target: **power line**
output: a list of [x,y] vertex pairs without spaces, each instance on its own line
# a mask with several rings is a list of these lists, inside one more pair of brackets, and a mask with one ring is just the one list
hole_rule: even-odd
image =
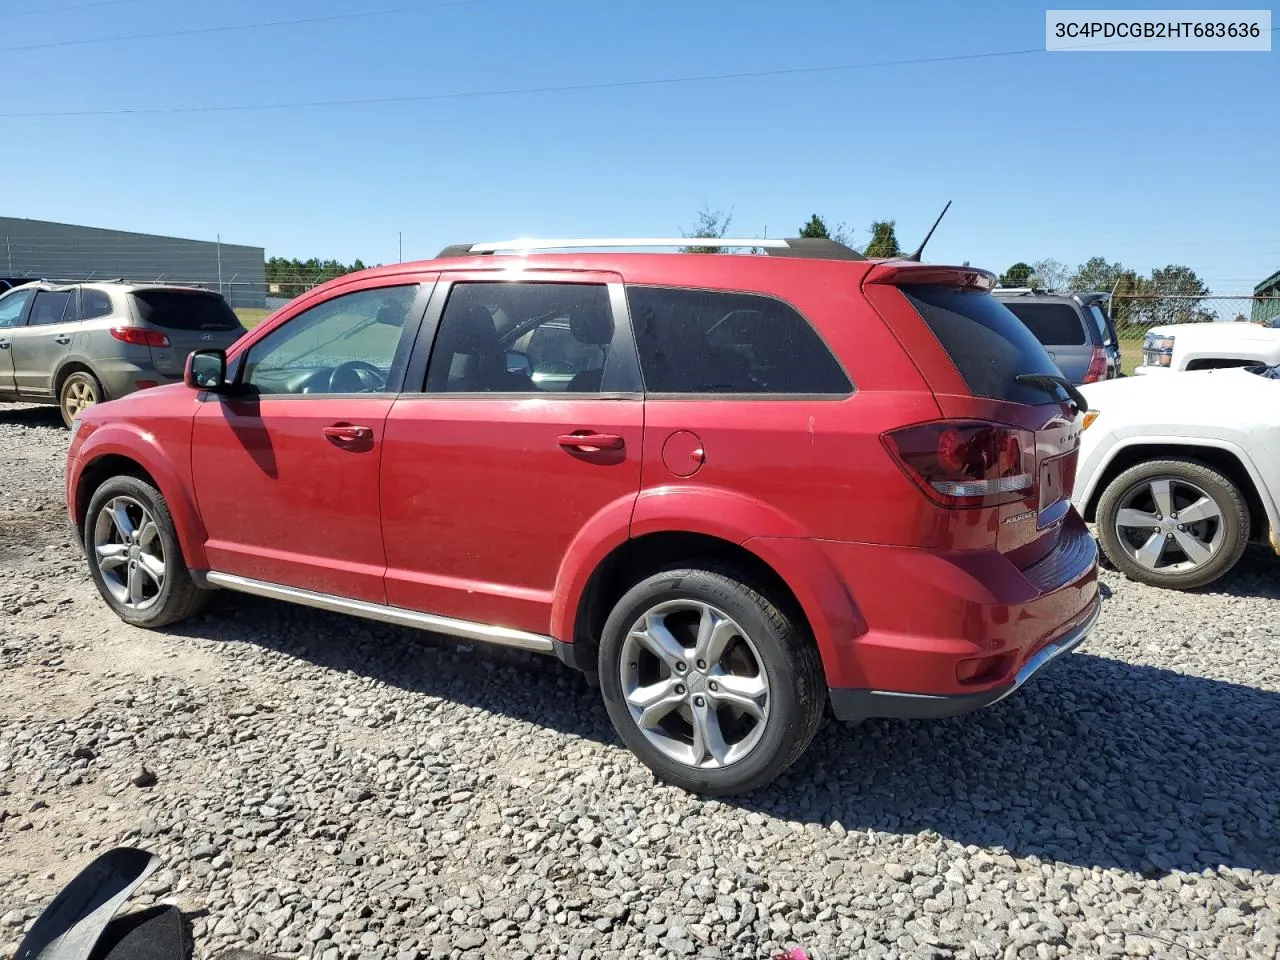
[[[908,66],[1005,58],[1048,53],[1043,47],[1012,50],[886,60],[812,67],[799,67],[642,79],[442,93],[247,104],[114,109],[106,110],[37,111],[0,113],[0,119],[67,118],[244,112],[270,110],[372,105],[488,98],[511,96],[664,86],[693,83],[819,74],[898,66]],[[309,22],[328,19],[342,19],[414,9],[430,9],[418,6],[290,21],[274,21],[273,24]],[[430,6],[439,7],[482,2],[487,0],[448,0]],[[211,28],[189,32],[211,32],[219,30],[248,29],[247,24],[239,27]],[[1105,43],[1079,45],[1090,48],[1114,45]],[[6,50],[31,48],[0,48],[0,53]]]
[[0,119],[51,118],[239,112],[279,109],[297,109],[342,106],[370,105],[480,98],[647,87],[678,84],[828,73],[873,68],[976,60],[1027,55],[1047,52],[1041,48],[890,60],[812,67],[802,67],[643,79],[443,93],[250,104],[94,110],[0,113]]
[[[291,26],[390,15],[486,2],[491,0],[440,0],[434,3],[406,5],[398,7],[248,23],[114,36],[67,39],[15,46],[0,47],[0,53],[38,50],[74,46],[221,33],[285,26]],[[85,4],[81,6],[99,5],[103,3],[124,2],[126,0],[101,0],[99,4]],[[74,6],[58,9],[78,9]]]

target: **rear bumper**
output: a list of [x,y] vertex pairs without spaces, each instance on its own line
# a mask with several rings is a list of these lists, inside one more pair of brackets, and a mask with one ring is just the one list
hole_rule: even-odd
[[838,688],[830,690],[830,698],[834,714],[842,721],[857,721],[875,717],[910,719],[936,719],[963,715],[995,704],[1012,694],[1053,661],[1077,648],[1084,641],[1095,624],[1100,612],[1100,599],[1095,597],[1083,616],[1064,630],[1061,635],[1042,646],[1018,669],[1011,682],[976,693],[929,694],[900,691],[848,688]]

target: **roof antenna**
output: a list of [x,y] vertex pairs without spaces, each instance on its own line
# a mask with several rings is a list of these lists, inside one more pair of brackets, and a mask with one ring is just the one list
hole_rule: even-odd
[[937,227],[945,215],[951,205],[952,201],[948,201],[921,243],[917,249],[911,254],[905,257],[905,261],[920,262],[923,251]]

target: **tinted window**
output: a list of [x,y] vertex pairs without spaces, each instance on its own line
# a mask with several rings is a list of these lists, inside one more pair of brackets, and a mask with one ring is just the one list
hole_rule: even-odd
[[1006,306],[1025,324],[1043,345],[1082,345],[1087,342],[1086,333],[1077,310],[1068,304],[1007,302]]
[[73,291],[41,291],[36,294],[27,325],[43,325],[56,324],[72,320],[75,315],[75,300]]
[[1107,343],[1113,339],[1110,334],[1110,325],[1107,317],[1100,307],[1095,304],[1091,304],[1088,309],[1098,331],[1100,343]]
[[454,285],[443,313],[428,372],[426,389],[433,392],[600,392],[615,330],[607,287],[599,284],[464,283]]
[[20,321],[25,308],[32,295],[32,291],[22,290],[10,294],[0,299],[0,327],[7,327],[16,326]]
[[415,285],[366,290],[331,298],[295,316],[250,348],[242,381],[265,394],[385,393],[403,328],[418,289]]
[[853,390],[850,381],[813,328],[795,309],[780,301],[755,294],[647,287],[628,287],[628,298],[646,391],[660,393],[824,394],[845,395]]
[[1060,376],[1061,372],[1040,343],[1023,323],[992,295],[975,291],[962,291],[952,287],[920,285],[901,288],[903,293],[919,313],[946,351],[974,396],[1038,405],[1050,399],[1044,390],[1016,382],[1019,374],[1046,374]]
[[104,291],[88,289],[81,289],[81,317],[86,320],[109,315],[113,308],[110,298]]
[[224,299],[216,294],[161,290],[135,291],[132,296],[139,320],[159,327],[176,330],[231,330],[239,326],[239,320]]

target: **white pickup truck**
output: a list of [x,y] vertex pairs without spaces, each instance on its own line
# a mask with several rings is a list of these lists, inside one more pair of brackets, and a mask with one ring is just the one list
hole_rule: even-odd
[[1247,322],[1203,322],[1157,326],[1148,331],[1143,342],[1141,363],[1134,372],[1139,375],[1177,371],[1188,371],[1280,363],[1280,328]]

